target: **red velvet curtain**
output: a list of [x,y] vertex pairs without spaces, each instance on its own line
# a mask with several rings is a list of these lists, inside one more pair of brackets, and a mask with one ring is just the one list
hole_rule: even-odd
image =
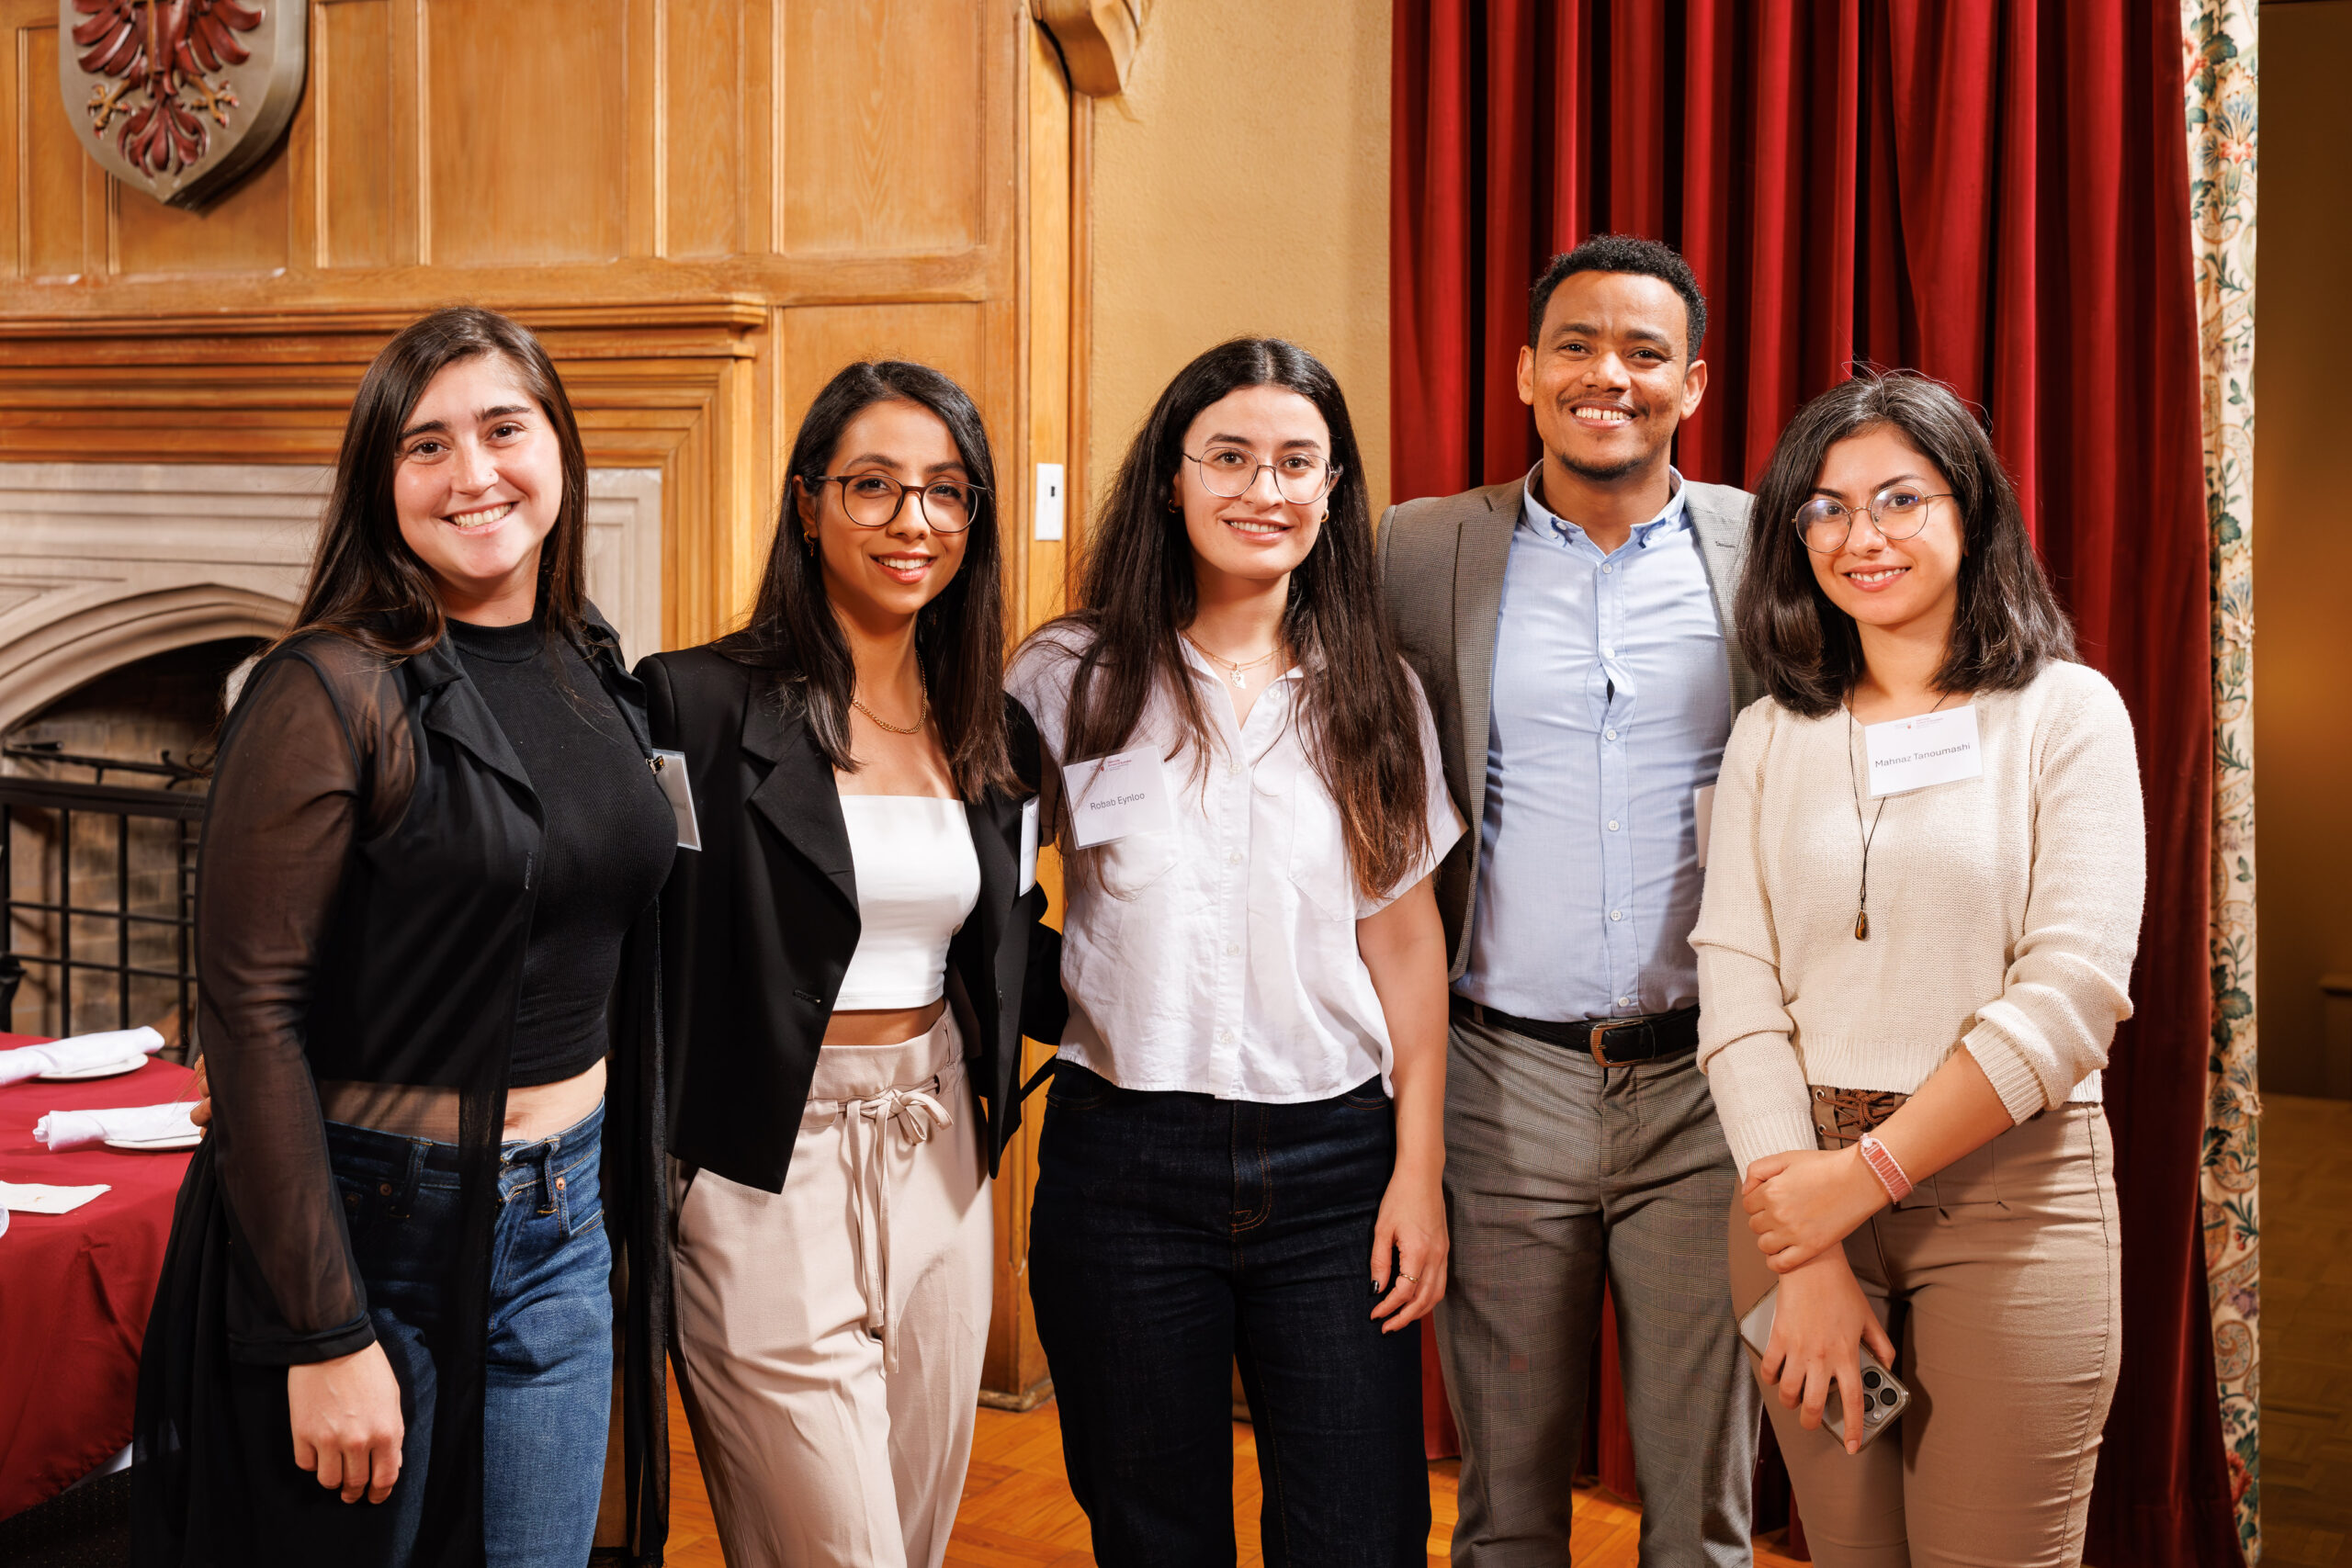
[[2088,658],[2122,691],[2138,728],[2149,828],[2148,910],[2132,990],[2139,1016],[2120,1032],[2105,1092],[2117,1139],[2125,1325],[2122,1375],[2098,1465],[2090,1560],[2118,1568],[2205,1568],[2239,1560],[2216,1409],[2196,1186],[2211,1033],[2206,950],[2210,790],[2209,605],[2178,6],[2158,0],[1399,0],[1395,6],[1391,310],[1395,491],[1398,498],[1446,493],[1522,473],[1538,449],[1512,382],[1530,281],[1549,255],[1605,230],[1662,237],[1690,257],[1710,301],[1707,400],[1679,435],[1679,467],[1698,480],[1752,483],[1793,408],[1860,364],[1917,367],[1984,408]]

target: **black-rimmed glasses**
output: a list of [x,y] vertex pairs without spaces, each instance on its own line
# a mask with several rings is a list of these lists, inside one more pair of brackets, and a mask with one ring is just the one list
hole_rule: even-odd
[[1276,488],[1283,500],[1293,504],[1306,504],[1319,500],[1329,491],[1342,470],[1315,452],[1291,452],[1273,463],[1260,463],[1253,453],[1234,446],[1213,446],[1200,456],[1183,455],[1196,465],[1204,488],[1217,497],[1233,500],[1249,492],[1261,470],[1272,472]]
[[[1909,485],[1891,485],[1875,493],[1865,509],[1883,537],[1891,542],[1901,542],[1916,536],[1925,528],[1934,500],[1953,498],[1951,492],[1925,493]],[[1819,554],[1835,554],[1845,547],[1853,525],[1854,512],[1832,498],[1816,496],[1799,507],[1794,522],[1806,548]]]
[[874,530],[889,525],[902,511],[908,494],[918,494],[925,524],[933,531],[944,534],[959,533],[970,527],[985,489],[958,480],[936,479],[920,484],[907,485],[887,475],[872,471],[854,474],[820,476],[819,480],[841,485],[843,512],[854,525]]

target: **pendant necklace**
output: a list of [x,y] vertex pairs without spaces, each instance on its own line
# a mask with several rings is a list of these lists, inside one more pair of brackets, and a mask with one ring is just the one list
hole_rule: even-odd
[[[1886,803],[1886,797],[1881,797],[1865,831],[1862,818],[1860,787],[1853,775],[1852,752],[1857,722],[1853,714],[1850,695],[1846,704],[1849,719],[1849,775],[1853,795],[1858,832],[1861,840],[1861,867],[1857,916],[1853,930],[1854,940],[1865,941],[1869,939],[1870,926],[1867,908],[1868,865],[1871,845]],[[1945,694],[1928,712],[1939,710],[1951,694]]]
[[1263,654],[1247,661],[1236,662],[1226,659],[1207,649],[1187,632],[1183,634],[1187,641],[1206,659],[1227,671],[1227,678],[1237,690],[1246,689],[1246,672],[1274,659],[1282,650],[1279,643]]
[[921,714],[915,725],[908,727],[899,727],[882,719],[853,692],[852,705],[879,728],[890,733],[905,736],[921,732],[930,717],[926,678],[921,682],[922,700]]

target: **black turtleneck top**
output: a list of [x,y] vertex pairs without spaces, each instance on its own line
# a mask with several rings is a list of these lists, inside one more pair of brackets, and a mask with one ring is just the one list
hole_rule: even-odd
[[606,1009],[627,931],[661,890],[674,856],[676,834],[673,814],[621,716],[580,652],[562,637],[548,638],[537,623],[487,627],[452,620],[447,626],[467,671],[523,765],[543,810],[544,843],[512,1043],[510,1088],[560,1082],[586,1070],[607,1051]]

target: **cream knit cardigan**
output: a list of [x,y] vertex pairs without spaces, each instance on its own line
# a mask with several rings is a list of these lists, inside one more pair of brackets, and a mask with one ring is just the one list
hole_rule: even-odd
[[[1870,937],[1854,938],[1863,852],[1853,789],[1863,774],[1863,740],[1846,713],[1804,719],[1767,697],[1741,714],[1724,752],[1713,809],[1702,914],[1690,940],[1698,957],[1702,1014],[1698,1055],[1740,1170],[1767,1154],[1816,1146],[1808,1085],[1910,1093],[1961,1046],[1971,1051],[2016,1122],[2066,1100],[2096,1100],[2116,1024],[2132,1012],[2128,991],[2145,888],[2143,820],[2132,724],[2115,688],[2087,666],[2052,661],[2025,689],[1974,697],[1984,768],[1980,777],[1887,796],[1870,852]],[[1864,793],[1860,812],[1866,827],[1880,804]]]

